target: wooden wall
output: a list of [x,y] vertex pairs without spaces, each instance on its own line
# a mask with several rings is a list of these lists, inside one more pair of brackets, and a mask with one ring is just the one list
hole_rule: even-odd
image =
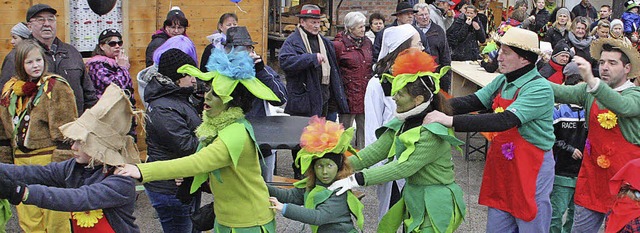
[[[190,24],[186,34],[195,42],[198,53],[198,64],[203,50],[209,43],[205,38],[216,30],[219,17],[222,13],[232,12],[238,14],[240,26],[247,26],[253,40],[257,42],[256,51],[266,57],[267,34],[268,0],[243,0],[238,4],[245,12],[241,11],[235,4],[228,0],[123,0],[124,24],[123,37],[127,53],[130,59],[131,67],[130,71],[136,88],[135,75],[145,67],[145,51],[153,33],[162,26],[171,5],[180,7],[185,14]],[[2,0],[0,4],[0,14],[4,18],[0,23],[0,59],[4,59],[12,48],[10,30],[17,23],[25,20],[26,12],[31,5],[42,3],[48,4],[58,11],[57,37],[66,42],[68,34],[68,1],[60,0],[39,1],[35,0]],[[147,149],[143,137],[139,137],[139,146],[141,150]],[[139,108],[142,108],[142,102],[138,100]],[[140,97],[136,93],[136,98]]]

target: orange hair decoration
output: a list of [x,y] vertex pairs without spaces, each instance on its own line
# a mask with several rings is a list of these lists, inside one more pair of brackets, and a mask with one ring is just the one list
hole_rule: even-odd
[[401,74],[415,74],[419,72],[435,72],[438,66],[433,57],[419,49],[415,48],[410,48],[401,52],[397,57],[392,68],[393,73],[392,74],[393,76],[397,76]]
[[308,126],[304,128],[300,140],[300,144],[303,149],[309,152],[314,153],[322,152],[325,150],[334,148],[337,144],[342,134],[345,130],[342,125],[332,121],[328,121],[323,118],[318,118],[317,116],[313,116],[310,120],[310,122]]

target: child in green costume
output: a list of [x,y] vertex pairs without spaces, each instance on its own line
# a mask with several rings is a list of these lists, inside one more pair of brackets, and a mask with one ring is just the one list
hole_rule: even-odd
[[358,232],[354,226],[351,215],[356,217],[358,227],[362,230],[363,226],[363,205],[353,193],[349,191],[347,195],[338,196],[334,192],[327,189],[335,180],[345,178],[352,174],[353,171],[344,153],[350,153],[357,156],[355,149],[350,145],[354,132],[354,128],[350,128],[345,131],[343,125],[314,116],[310,121],[310,125],[305,128],[301,136],[301,147],[296,160],[296,165],[301,167],[301,172],[308,177],[294,184],[295,188],[291,189],[284,189],[268,186],[272,208],[281,212],[284,217],[309,224],[314,233],[345,232]]
[[[422,119],[427,113],[435,110],[447,111],[446,101],[439,89],[439,78],[450,69],[447,65],[437,73],[433,73],[438,66],[431,56],[417,49],[410,48],[400,53],[392,66],[393,76],[387,74],[382,76],[391,80],[392,84],[391,94],[397,105],[397,116],[384,126],[377,130],[378,139],[358,153],[361,159],[350,157],[349,162],[358,173],[334,182],[328,189],[333,190],[340,188],[338,195],[353,187],[373,185],[404,178],[406,182],[402,192],[402,198],[387,212],[378,225],[378,232],[386,232],[395,233],[400,225],[404,222],[405,232],[454,232],[462,221],[466,212],[462,189],[455,182],[455,174],[451,147],[461,145],[461,141],[455,138],[451,129],[437,123],[422,125]],[[388,157],[390,161],[382,166],[367,168]]]

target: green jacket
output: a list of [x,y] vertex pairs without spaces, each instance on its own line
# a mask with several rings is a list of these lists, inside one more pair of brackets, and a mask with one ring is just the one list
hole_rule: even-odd
[[[584,106],[586,115],[589,115],[593,101],[597,99],[597,103],[600,108],[606,108],[617,115],[619,126],[624,137],[627,141],[636,145],[640,145],[640,111],[640,87],[631,87],[624,90],[620,93],[614,90],[605,83],[601,81],[596,90],[590,93],[586,91],[587,84],[583,83],[572,86],[565,86],[552,84],[552,88],[554,92],[555,102],[574,104]],[[589,117],[586,117],[587,125],[589,124]]]
[[[211,189],[215,197],[214,208],[216,215],[216,222],[224,226],[232,228],[244,228],[257,227],[271,223],[274,219],[274,213],[270,208],[269,197],[267,187],[261,175],[258,152],[248,130],[242,122],[247,121],[241,118],[240,122],[236,122],[222,129],[213,142],[192,155],[172,160],[138,164],[144,182],[194,176],[204,173],[209,175]],[[234,150],[241,153],[234,155]],[[220,174],[217,178],[215,174]]]

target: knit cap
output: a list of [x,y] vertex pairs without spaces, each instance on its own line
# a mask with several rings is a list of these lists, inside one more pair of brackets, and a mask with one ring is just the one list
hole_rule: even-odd
[[185,76],[184,74],[177,73],[178,68],[184,65],[188,64],[196,66],[195,62],[189,55],[178,49],[174,48],[166,51],[160,57],[158,68],[158,72],[163,75],[168,77],[174,82]]
[[30,30],[27,27],[24,23],[20,22],[13,26],[11,30],[11,34],[14,34],[23,38],[29,38],[31,34]]
[[581,76],[579,72],[579,68],[575,62],[569,62],[563,69],[563,73],[566,77],[565,81],[565,85],[574,85],[578,83],[582,80]]
[[555,57],[561,54],[566,54],[570,56],[568,57],[573,57],[573,53],[571,51],[569,45],[561,41],[557,43],[552,53],[552,57],[556,58]]
[[186,18],[184,13],[181,11],[180,7],[176,6],[173,6],[168,13],[167,16],[166,20],[167,20],[173,15],[179,15],[184,18]]
[[563,7],[563,8],[558,9],[556,16],[556,17],[560,15],[566,15],[570,17],[571,15],[570,11],[566,8]]

